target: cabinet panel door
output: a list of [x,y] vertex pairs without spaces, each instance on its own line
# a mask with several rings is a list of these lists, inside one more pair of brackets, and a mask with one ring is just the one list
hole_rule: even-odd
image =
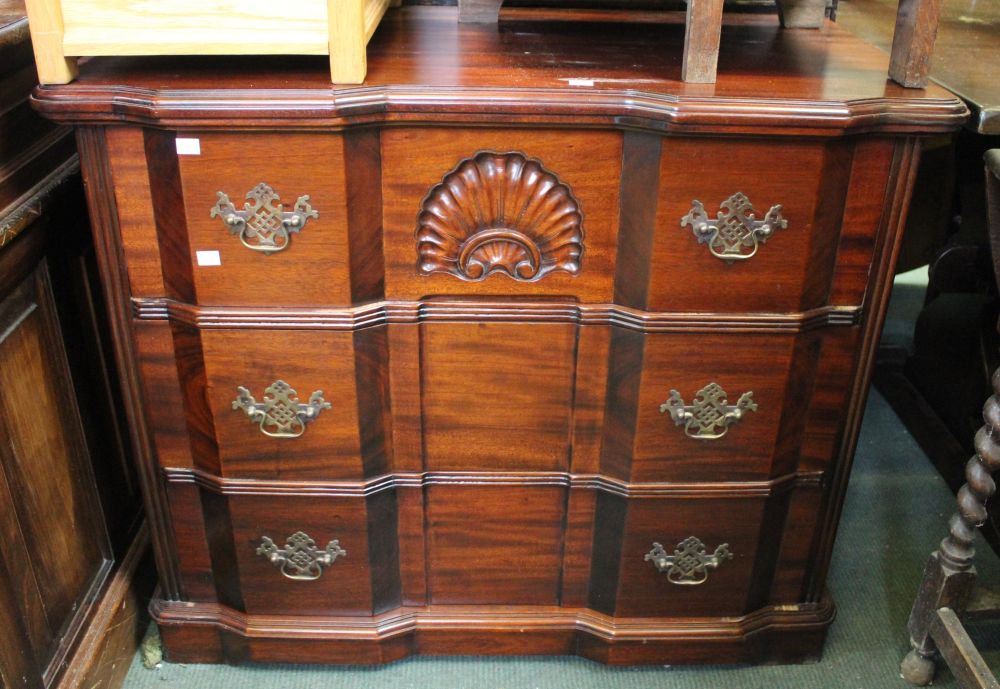
[[110,557],[107,534],[104,528],[67,363],[59,335],[46,268],[42,265],[0,304],[0,442],[1,502],[7,506],[0,512],[5,547],[0,564],[17,591],[16,607],[27,635],[26,640],[41,670],[59,655],[61,635],[71,624],[93,587],[106,575]]

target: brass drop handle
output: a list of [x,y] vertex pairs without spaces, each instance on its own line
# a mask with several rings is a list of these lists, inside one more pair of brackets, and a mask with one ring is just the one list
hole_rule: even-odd
[[298,197],[292,211],[285,211],[279,196],[271,186],[262,182],[246,194],[247,203],[238,211],[225,192],[217,192],[217,202],[210,212],[210,218],[220,217],[233,234],[237,234],[243,246],[253,251],[261,252],[268,255],[288,248],[291,233],[300,233],[309,218],[318,218],[319,213],[311,207],[309,194]]
[[678,390],[670,390],[669,397],[659,408],[661,413],[669,412],[676,425],[684,425],[685,434],[689,437],[702,440],[714,440],[722,437],[727,433],[730,426],[740,421],[746,411],[757,411],[758,405],[753,401],[753,391],[742,393],[736,405],[728,405],[726,392],[716,382],[711,382],[697,392],[692,405],[686,405]]
[[305,581],[318,579],[322,574],[323,568],[331,566],[340,557],[346,557],[347,553],[339,544],[339,540],[331,540],[323,550],[317,548],[315,541],[301,530],[286,538],[285,548],[279,549],[270,537],[263,536],[255,554],[263,556],[280,569],[281,573],[289,579]]
[[727,543],[719,545],[712,554],[708,554],[704,543],[692,535],[682,541],[675,549],[672,554],[668,554],[660,543],[654,541],[652,549],[644,556],[644,561],[651,561],[659,573],[666,573],[669,582],[679,585],[698,585],[707,581],[710,569],[717,569],[722,562],[734,558]]
[[331,404],[324,399],[322,390],[315,390],[306,404],[299,402],[296,391],[287,383],[282,380],[277,380],[265,389],[262,402],[257,402],[246,387],[237,387],[238,395],[231,405],[234,410],[243,410],[252,422],[257,423],[260,431],[267,436],[277,438],[293,438],[301,436],[305,431],[306,424],[316,419],[322,410],[331,408]]
[[755,211],[748,197],[739,191],[721,203],[716,219],[710,219],[702,203],[697,200],[692,201],[693,206],[680,222],[681,227],[690,226],[699,243],[707,243],[712,255],[728,263],[750,259],[757,253],[760,244],[766,242],[776,229],[785,229],[789,222],[782,216],[782,205],[774,205],[767,212],[762,220],[757,220]]

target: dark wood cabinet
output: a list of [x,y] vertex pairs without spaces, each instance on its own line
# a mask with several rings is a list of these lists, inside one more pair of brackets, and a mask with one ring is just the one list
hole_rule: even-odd
[[391,9],[371,44],[367,83],[330,89],[321,63],[305,60],[93,59],[72,84],[37,89],[35,105],[56,121],[76,124],[92,217],[160,570],[160,593],[153,606],[169,658],[178,661],[382,662],[414,653],[576,653],[608,663],[796,661],[817,656],[834,613],[825,579],[922,136],[954,130],[966,116],[963,104],[941,89],[906,90],[885,81],[887,57],[832,26],[816,32],[784,32],[766,17],[727,29],[715,86],[685,84],[678,79],[683,26],[520,23],[516,29],[457,24],[453,8]]
[[71,129],[48,122],[33,112],[27,99],[34,84],[34,68],[22,9],[0,2],[0,286],[0,621],[0,686],[29,688],[115,686],[121,682],[141,632],[143,584],[132,581],[149,546],[141,519],[140,496],[120,410],[117,375],[106,333],[107,318],[99,286]]

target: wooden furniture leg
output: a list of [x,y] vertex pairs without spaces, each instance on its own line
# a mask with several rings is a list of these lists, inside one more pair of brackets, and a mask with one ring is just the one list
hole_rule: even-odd
[[[973,545],[976,530],[986,519],[985,503],[996,490],[991,474],[1000,467],[1000,443],[993,435],[1000,432],[1000,369],[992,378],[994,393],[984,405],[985,424],[976,435],[976,454],[966,465],[966,483],[959,491],[957,501],[958,509],[951,519],[949,535],[941,542],[938,550],[932,553],[925,567],[922,583],[910,614],[908,628],[912,649],[902,662],[901,675],[909,682],[922,686],[930,684],[935,672],[933,657],[940,647],[961,645],[961,640],[947,634],[939,638],[934,633],[935,627],[940,628],[939,610],[944,609],[960,614],[967,606],[976,578],[973,562],[975,551]],[[940,644],[940,638],[947,638],[948,644]]]
[[61,4],[56,0],[26,0],[25,3],[31,14],[31,32],[38,76],[40,84],[59,84],[68,83],[77,77],[76,58],[64,56],[63,47],[64,25]]
[[682,67],[682,80],[691,83],[715,83],[723,12],[723,0],[689,0],[687,4],[685,40]]
[[459,23],[494,23],[498,22],[500,9],[502,4],[502,0],[458,0],[459,18]]
[[[909,682],[922,686],[929,684],[935,674],[934,655],[939,652],[963,688],[981,688],[1000,689],[1000,685],[989,671],[958,619],[969,603],[976,577],[973,561],[975,553],[973,544],[976,531],[987,519],[986,501],[997,491],[992,475],[1000,465],[1000,368],[992,376],[993,395],[987,400],[983,410],[984,424],[974,438],[976,454],[965,466],[966,483],[958,492],[956,514],[951,517],[949,534],[928,560],[920,588],[909,617],[908,628],[912,649],[901,663],[901,675]],[[1000,281],[1000,149],[986,154],[987,184],[991,242],[997,276]]]
[[814,29],[822,27],[826,14],[826,0],[777,0],[780,21],[783,28],[810,28]]
[[889,71],[889,78],[906,87],[919,88],[926,86],[930,67],[930,62],[939,22],[940,0],[900,0],[892,46]]

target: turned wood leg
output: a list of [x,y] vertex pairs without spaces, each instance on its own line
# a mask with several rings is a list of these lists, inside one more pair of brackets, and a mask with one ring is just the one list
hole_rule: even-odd
[[991,474],[1000,467],[1000,368],[992,377],[994,394],[986,402],[983,413],[985,424],[975,436],[976,455],[966,464],[966,483],[959,491],[957,498],[957,511],[950,520],[948,534],[926,564],[921,585],[909,617],[908,628],[912,649],[901,664],[901,675],[909,682],[922,686],[930,683],[934,674],[933,657],[937,651],[933,631],[938,622],[939,609],[947,608],[959,615],[966,608],[976,577],[973,561],[975,553],[973,545],[976,530],[987,519],[986,502],[997,490]]
[[780,21],[783,28],[818,28],[822,27],[826,14],[826,0],[777,0]]
[[497,23],[499,18],[499,14],[502,3],[502,0],[458,0],[459,14],[459,22],[464,23]]
[[900,0],[897,16],[890,59],[889,78],[904,86],[914,88],[922,88],[927,85],[931,56],[935,42],[939,19],[940,0]]

